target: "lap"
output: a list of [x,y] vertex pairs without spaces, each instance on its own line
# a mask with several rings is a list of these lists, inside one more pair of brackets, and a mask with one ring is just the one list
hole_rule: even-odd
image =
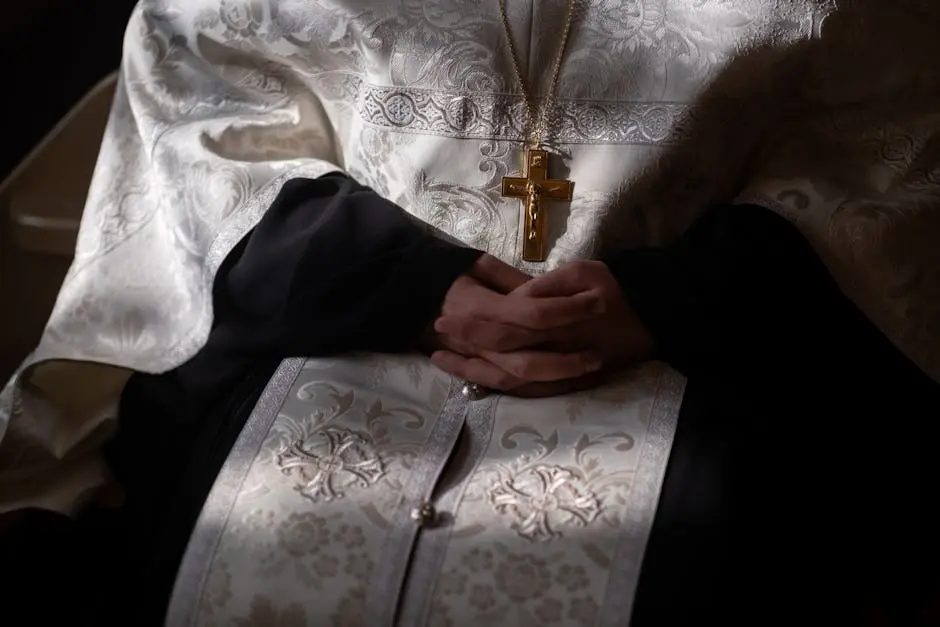
[[[767,430],[748,426],[780,420],[769,405],[730,401],[706,382],[691,381],[686,394],[637,593],[633,625],[700,623],[705,617],[728,618],[734,611],[765,623],[778,616],[747,615],[750,607],[787,607],[797,614],[807,604],[826,600],[831,611],[853,612],[860,597],[825,596],[832,575],[861,583],[858,565],[890,564],[892,551],[881,551],[881,561],[870,560],[872,541],[855,544],[859,533],[874,526],[871,520],[856,521],[870,508],[851,463],[866,458],[861,454],[842,459],[831,453],[840,446],[838,429],[822,430],[823,438],[799,454],[785,437],[766,437]],[[195,420],[156,414],[174,406],[173,395],[184,394],[174,378],[137,376],[130,382],[124,401],[126,428],[109,453],[129,491],[127,505],[121,512],[94,512],[75,522],[47,515],[14,543],[5,542],[4,562],[20,573],[18,602],[31,606],[50,585],[68,593],[72,608],[84,608],[97,619],[86,624],[109,624],[102,617],[110,611],[118,623],[136,608],[142,624],[159,624],[189,534],[218,470],[266,380],[264,368],[245,380],[239,403],[230,399]],[[883,468],[873,484],[898,486],[897,499],[928,501],[919,491],[926,481],[900,468]],[[906,532],[904,547],[896,543],[896,557],[928,541],[932,527],[922,518],[905,526],[908,517],[895,515],[895,527]],[[920,573],[910,572],[896,576],[916,584]],[[833,494],[834,486],[855,479],[841,494]],[[53,613],[62,606],[39,605],[42,611]]]
[[[935,564],[940,560],[940,542],[935,531],[940,523],[929,496],[940,474],[927,425],[910,426],[919,436],[906,438],[901,446],[890,446],[890,438],[868,429],[872,422],[861,412],[838,412],[824,400],[800,413],[768,396],[730,397],[720,383],[691,380],[686,391],[677,434],[643,568],[634,624],[700,624],[704,618],[741,620],[756,624],[799,624],[806,616],[831,617],[835,624],[860,624],[873,607],[901,621],[910,621],[940,582]],[[898,406],[899,416],[913,421],[924,412]],[[924,403],[936,402],[936,394],[922,397]],[[891,379],[884,380],[887,391],[893,388]]]

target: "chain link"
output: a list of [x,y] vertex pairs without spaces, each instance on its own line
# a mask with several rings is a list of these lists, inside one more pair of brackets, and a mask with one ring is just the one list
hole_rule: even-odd
[[538,148],[547,132],[548,114],[552,110],[557,83],[573,20],[576,0],[568,0],[568,6],[564,29],[559,50],[554,65],[550,86],[542,107],[536,111],[535,95],[523,77],[518,53],[512,37],[506,5],[506,0],[499,0],[500,15],[506,42],[512,62],[516,80],[519,85],[523,95],[526,119],[525,123],[524,140],[528,143],[530,148]]

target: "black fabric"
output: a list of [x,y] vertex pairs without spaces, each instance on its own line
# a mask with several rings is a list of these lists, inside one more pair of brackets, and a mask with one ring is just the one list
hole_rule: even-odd
[[697,624],[705,616],[761,624],[801,624],[827,617],[834,624],[853,624],[866,604],[887,607],[900,619],[908,619],[938,571],[937,518],[930,495],[938,477],[938,465],[931,451],[936,434],[935,417],[940,415],[940,387],[918,370],[840,291],[822,262],[792,224],[760,206],[731,206],[714,209],[671,248],[626,251],[608,260],[628,299],[657,340],[659,356],[690,377],[664,489],[643,568],[634,623],[641,625]]
[[18,512],[16,522],[6,529],[0,528],[0,609],[4,626],[37,625],[116,626],[123,623],[115,621],[114,602],[120,598],[101,593],[127,571],[117,571],[124,566],[118,559],[120,548],[115,541],[116,534],[122,533],[119,520],[112,513],[99,511],[89,512],[77,520],[44,510],[35,509]]
[[[940,395],[936,386],[903,357],[841,293],[811,249],[791,225],[760,206],[717,207],[672,248],[627,251],[607,261],[657,342],[660,356],[690,377],[661,499],[642,570],[633,625],[738,624],[804,624],[828,615],[826,624],[844,624],[868,599],[911,609],[932,566],[930,482],[936,479],[929,436]],[[31,534],[35,554],[70,563],[89,553],[79,538],[111,547],[96,564],[60,569],[72,581],[79,570],[109,582],[120,602],[95,606],[117,608],[115,624],[158,625],[192,525],[222,463],[274,368],[282,357],[322,355],[345,350],[403,351],[412,347],[435,314],[448,287],[480,254],[434,239],[396,207],[341,174],[289,184],[253,233],[237,246],[218,273],[214,297],[216,322],[206,347],[188,363],[165,375],[132,377],[122,397],[120,432],[107,454],[127,493],[127,503],[117,518],[66,525],[73,541],[43,545]],[[77,614],[48,604],[32,608],[34,621]],[[36,583],[23,580],[16,590],[36,590]]]
[[339,172],[313,180],[301,179],[289,181],[255,229],[230,254],[217,276],[214,288],[214,326],[206,347],[182,368],[190,389],[211,391],[225,388],[232,378],[246,373],[258,359],[327,355],[339,351],[369,350],[381,352],[398,352],[411,349],[428,320],[432,319],[451,283],[479,257],[480,251],[450,245],[434,237],[400,208]]

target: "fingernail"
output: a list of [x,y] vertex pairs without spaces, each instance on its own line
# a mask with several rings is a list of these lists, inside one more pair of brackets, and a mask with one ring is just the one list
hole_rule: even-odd
[[600,298],[595,298],[591,305],[591,312],[595,315],[600,315],[604,313],[606,308],[604,300]]

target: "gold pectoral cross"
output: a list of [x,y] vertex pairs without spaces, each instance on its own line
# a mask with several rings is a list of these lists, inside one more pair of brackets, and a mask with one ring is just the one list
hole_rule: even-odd
[[570,180],[548,178],[548,155],[546,151],[538,149],[529,149],[525,152],[524,177],[502,177],[502,196],[523,199],[523,236],[522,257],[523,261],[544,261],[546,257],[546,218],[543,206],[543,199],[571,201],[573,191],[573,184]]

